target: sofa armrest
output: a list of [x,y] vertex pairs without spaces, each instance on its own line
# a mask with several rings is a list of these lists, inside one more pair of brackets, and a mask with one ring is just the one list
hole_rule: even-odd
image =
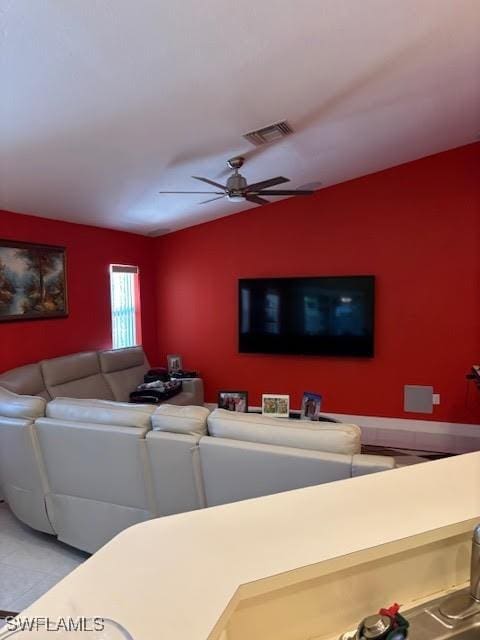
[[167,401],[170,404],[177,404],[203,406],[204,404],[204,387],[202,378],[191,378],[187,379],[182,379],[182,391],[176,396],[174,396]]
[[10,418],[27,419],[34,419],[45,415],[46,399],[36,396],[20,395],[1,387],[0,386],[0,415]]
[[393,457],[377,455],[358,454],[352,456],[352,477],[353,477],[394,469],[396,465]]

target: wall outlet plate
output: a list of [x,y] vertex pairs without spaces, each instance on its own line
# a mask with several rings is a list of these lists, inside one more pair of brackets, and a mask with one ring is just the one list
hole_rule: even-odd
[[432,396],[432,404],[435,405],[440,405],[440,394],[436,393],[433,393]]

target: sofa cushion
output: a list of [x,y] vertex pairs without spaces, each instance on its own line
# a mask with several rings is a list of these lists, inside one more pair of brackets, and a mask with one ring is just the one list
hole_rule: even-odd
[[183,406],[168,404],[164,403],[155,410],[152,416],[152,422],[153,430],[158,431],[164,431],[176,433],[195,435],[206,435],[207,431],[207,419],[209,412],[208,408],[197,406]]
[[360,446],[361,432],[359,427],[354,425],[325,423],[266,417],[259,414],[232,412],[221,409],[216,409],[208,416],[208,431],[211,436],[265,444],[285,446],[297,448],[352,455],[360,452]]
[[40,366],[38,363],[21,366],[5,372],[0,375],[0,386],[1,386],[15,393],[34,396],[40,396],[48,400],[52,398],[46,389]]
[[42,361],[40,364],[46,387],[52,398],[60,397],[83,398],[97,398],[107,400],[115,400],[114,396],[109,386],[100,371],[99,359],[96,352],[84,352]]
[[113,401],[67,398],[57,398],[46,405],[46,417],[59,420],[82,422],[92,424],[98,424],[128,427],[151,428],[150,418],[156,406],[148,405],[135,405]]
[[99,352],[100,366],[102,372],[107,373],[113,372],[139,366],[145,366],[145,355],[142,346],[138,346],[134,347],[108,350]]
[[115,400],[123,402],[127,402],[129,398],[129,394],[136,389],[137,386],[143,382],[143,378],[148,369],[148,364],[142,347],[133,347],[131,348],[119,349],[100,352],[99,355],[100,368],[111,389]]
[[30,419],[35,419],[45,415],[46,399],[37,396],[19,395],[4,388],[0,388],[0,415],[11,418]]

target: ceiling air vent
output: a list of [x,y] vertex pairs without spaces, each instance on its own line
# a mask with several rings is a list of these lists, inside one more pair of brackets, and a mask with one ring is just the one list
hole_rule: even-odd
[[244,134],[243,137],[255,146],[258,146],[276,141],[294,132],[287,121],[281,121],[251,132]]

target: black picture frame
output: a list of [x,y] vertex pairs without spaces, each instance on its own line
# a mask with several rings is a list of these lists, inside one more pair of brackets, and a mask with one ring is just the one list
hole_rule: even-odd
[[[219,408],[237,412],[248,412],[248,391],[242,390],[228,390],[219,390],[217,396],[217,403]],[[229,397],[232,402],[227,402]],[[235,400],[239,401],[236,404]],[[241,408],[237,408],[239,405]]]

